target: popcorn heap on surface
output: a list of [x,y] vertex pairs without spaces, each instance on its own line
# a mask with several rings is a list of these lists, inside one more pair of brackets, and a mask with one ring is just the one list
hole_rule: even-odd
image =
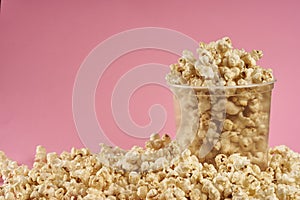
[[[300,155],[284,146],[275,147],[269,151],[269,166],[264,172],[257,165],[251,164],[248,158],[235,154],[228,156],[221,154],[217,155],[215,159],[216,166],[206,163],[200,163],[196,156],[191,154],[190,150],[180,151],[175,141],[170,141],[168,136],[160,137],[156,135],[148,141],[145,149],[135,147],[128,151],[124,151],[117,147],[110,149],[106,147],[98,154],[91,154],[88,149],[72,149],[70,153],[64,152],[59,155],[55,153],[46,153],[46,149],[38,145],[34,164],[32,170],[23,165],[19,166],[16,162],[8,159],[3,152],[0,152],[0,177],[4,178],[4,183],[0,188],[0,200],[9,199],[71,199],[76,200],[84,199],[89,200],[100,199],[159,199],[163,200],[178,199],[204,200],[209,199],[217,200],[224,199],[300,199]],[[162,152],[168,159],[169,152],[174,153],[169,159],[150,165],[154,160],[158,160],[164,156],[156,152]],[[132,162],[136,163],[141,162],[138,168],[132,168]],[[144,165],[148,165],[147,171],[142,170]]]
[[268,146],[269,119],[271,96],[271,91],[273,87],[274,79],[271,69],[265,69],[255,64],[262,56],[262,51],[254,50],[250,52],[233,48],[231,41],[227,36],[217,41],[208,44],[202,43],[197,51],[200,57],[194,57],[191,51],[183,51],[182,57],[174,64],[170,66],[171,70],[166,78],[172,90],[176,97],[175,103],[176,107],[178,129],[176,135],[179,144],[184,148],[189,147],[192,153],[196,155],[202,161],[214,163],[214,159],[217,154],[222,153],[228,156],[234,153],[241,153],[241,155],[246,156],[253,162],[265,169],[266,165]]

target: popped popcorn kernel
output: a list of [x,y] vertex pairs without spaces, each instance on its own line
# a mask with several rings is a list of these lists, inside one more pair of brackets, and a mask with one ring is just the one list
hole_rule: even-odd
[[[38,160],[39,165],[35,165],[30,169],[26,166],[18,164],[14,161],[8,159],[3,152],[0,152],[0,176],[5,181],[0,187],[0,199],[113,199],[212,199],[288,199],[300,199],[300,155],[285,146],[279,146],[272,148],[268,151],[268,166],[266,170],[262,169],[258,165],[251,163],[249,158],[236,154],[229,155],[219,154],[215,157],[215,165],[200,162],[198,158],[188,149],[181,152],[176,140],[171,140],[168,135],[153,135],[149,141],[167,141],[167,145],[162,146],[158,149],[135,147],[129,150],[123,150],[117,147],[113,148],[104,145],[100,153],[93,154],[87,149],[74,149],[70,152],[64,152],[60,155],[53,153],[39,153],[46,152],[46,148],[39,146],[37,152],[43,160]],[[142,163],[141,159],[148,160],[150,164],[148,171],[136,170],[126,170],[119,163],[120,159],[125,162],[129,155],[135,158],[138,154],[138,160],[133,159],[135,163]],[[155,167],[155,160],[165,158],[164,167],[160,168]],[[110,159],[104,156],[109,153]]]

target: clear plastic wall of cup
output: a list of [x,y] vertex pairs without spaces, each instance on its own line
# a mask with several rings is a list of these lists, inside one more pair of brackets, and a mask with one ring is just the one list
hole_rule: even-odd
[[249,158],[251,162],[258,165],[263,169],[267,167],[269,128],[271,97],[274,81],[267,83],[241,86],[195,87],[169,84],[170,88],[174,95],[174,100],[177,132],[176,133],[176,140],[182,148],[189,148],[193,154],[195,154],[201,162],[206,162],[214,164],[215,155],[219,154],[232,155],[230,154],[238,153]]

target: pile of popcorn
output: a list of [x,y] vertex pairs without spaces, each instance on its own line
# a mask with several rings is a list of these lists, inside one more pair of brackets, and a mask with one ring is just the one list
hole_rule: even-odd
[[255,50],[248,52],[242,49],[235,49],[227,36],[222,39],[208,43],[200,43],[197,53],[195,57],[192,52],[185,50],[178,62],[170,66],[170,72],[166,77],[171,89],[175,95],[178,106],[176,106],[177,130],[176,136],[180,145],[184,148],[188,148],[203,162],[214,163],[215,156],[221,153],[228,156],[234,153],[238,153],[249,158],[253,163],[258,164],[262,169],[267,167],[269,123],[269,119],[271,99],[271,94],[274,84],[274,77],[271,69],[265,69],[257,65],[257,61],[262,57],[262,51]]
[[215,165],[199,162],[198,158],[187,149],[182,152],[176,142],[166,135],[161,137],[156,133],[148,141],[145,148],[134,147],[130,150],[126,151],[116,147],[103,146],[100,153],[94,154],[87,149],[73,149],[69,152],[63,152],[59,155],[55,153],[46,153],[46,149],[38,145],[32,170],[24,165],[19,165],[14,161],[8,159],[4,153],[0,151],[0,176],[5,181],[0,187],[0,200],[9,199],[70,199],[77,200],[84,199],[89,200],[100,199],[130,199],[134,200],[143,199],[159,199],[163,200],[178,199],[202,200],[209,199],[217,200],[224,199],[233,199],[237,200],[248,199],[265,199],[269,200],[282,199],[300,199],[300,155],[294,152],[285,146],[278,146],[270,150],[267,170],[261,170],[259,166],[251,163],[249,159],[238,154],[227,156],[219,153],[215,158]]

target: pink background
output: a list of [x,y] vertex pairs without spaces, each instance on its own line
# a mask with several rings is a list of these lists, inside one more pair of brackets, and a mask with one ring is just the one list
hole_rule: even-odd
[[[300,153],[298,125],[300,121],[300,89],[300,69],[299,62],[300,30],[299,26],[300,14],[298,10],[300,6],[299,1],[251,1],[240,3],[240,1],[172,1],[72,1],[4,0],[1,7],[0,26],[0,150],[4,150],[9,157],[21,163],[30,164],[33,159],[36,145],[44,145],[48,151],[69,151],[71,147],[84,147],[75,129],[72,113],[72,92],[76,74],[83,60],[95,46],[114,34],[134,28],[145,27],[160,27],[172,29],[183,33],[198,41],[208,42],[229,35],[237,48],[254,49],[262,49],[265,55],[259,64],[274,70],[277,81],[273,95],[270,136],[270,142],[271,146],[282,144],[287,145]],[[152,62],[161,63],[167,65],[176,61],[177,57],[170,53],[153,50],[145,50],[131,53],[115,61],[107,70],[99,83],[96,95],[96,110],[98,118],[107,136],[118,145],[127,148],[135,144],[142,145],[144,140],[139,141],[123,136],[113,121],[109,105],[112,87],[121,75],[137,65]],[[173,107],[171,93],[163,88],[151,85],[143,87],[135,93],[130,101],[131,115],[137,124],[143,125],[149,122],[147,111],[152,104],[159,103],[163,105],[167,111],[168,115],[167,123],[161,133],[167,132],[174,136],[175,127],[173,117]]]

